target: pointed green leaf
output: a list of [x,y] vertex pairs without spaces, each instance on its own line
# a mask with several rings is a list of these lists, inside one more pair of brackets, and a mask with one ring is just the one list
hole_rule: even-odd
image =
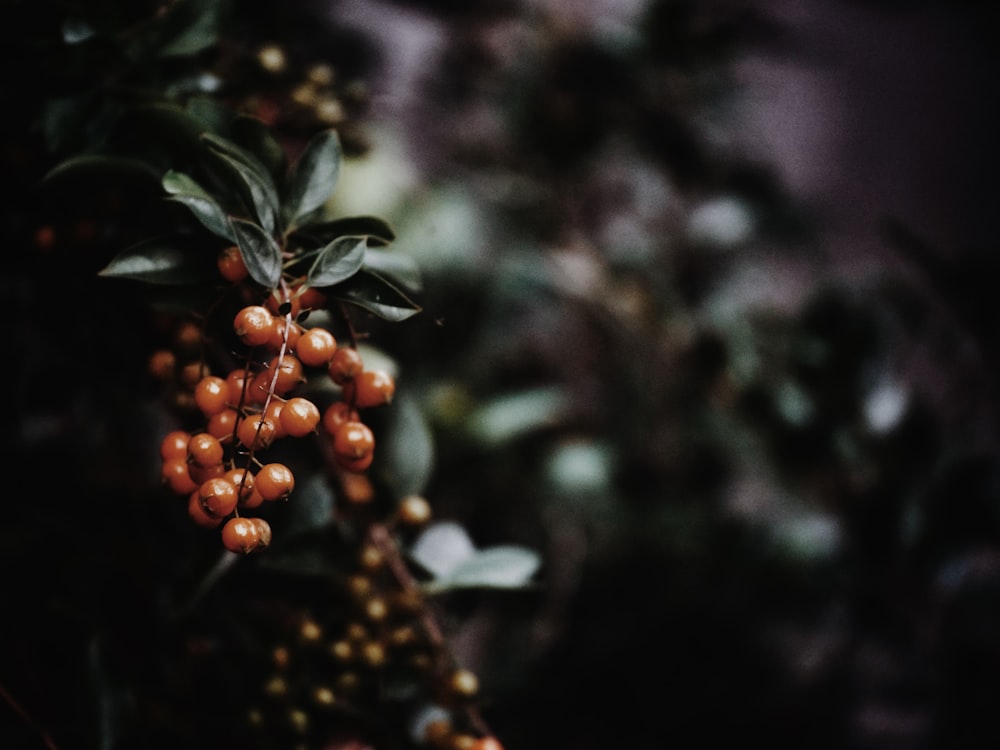
[[343,283],[336,291],[337,298],[362,308],[388,321],[397,322],[404,320],[420,312],[422,308],[410,299],[400,290],[379,276],[368,272],[362,269],[351,278]]
[[284,198],[282,209],[287,225],[294,225],[300,218],[309,214],[324,204],[334,191],[338,178],[342,151],[338,135],[335,130],[329,129],[320,133],[313,137],[291,169],[288,180],[288,188]]
[[326,287],[335,285],[349,278],[358,272],[363,264],[366,246],[366,240],[362,237],[341,237],[332,241],[321,249],[308,273],[307,284],[313,287]]
[[121,252],[97,273],[101,276],[123,278],[164,285],[182,285],[202,282],[215,277],[214,259],[202,252],[202,248],[180,238],[157,237],[133,245]]
[[248,193],[255,210],[258,223],[270,233],[274,233],[278,200],[277,189],[266,167],[256,156],[234,142],[212,133],[203,133],[202,139],[217,158],[234,173],[239,176]]
[[226,213],[213,197],[188,175],[171,170],[166,173],[162,180],[163,188],[171,195],[170,199],[184,204],[209,231],[232,242],[237,242]]
[[392,284],[406,289],[411,292],[420,292],[422,288],[422,281],[419,267],[411,257],[399,253],[373,248],[368,248],[365,255],[364,264],[365,270],[377,275]]
[[258,283],[268,289],[272,289],[278,285],[282,271],[282,258],[281,249],[270,234],[253,222],[233,217],[229,218],[236,242],[239,247],[251,277]]

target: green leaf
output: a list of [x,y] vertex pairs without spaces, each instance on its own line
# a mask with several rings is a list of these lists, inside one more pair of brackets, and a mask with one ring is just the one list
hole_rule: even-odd
[[228,215],[210,194],[188,175],[170,170],[163,176],[162,183],[164,189],[171,195],[170,199],[184,204],[206,228],[214,234],[235,243],[236,237],[230,224]]
[[306,223],[297,227],[290,235],[290,240],[306,245],[318,245],[325,244],[339,237],[351,235],[368,237],[369,244],[389,244],[396,238],[393,230],[385,220],[374,216],[351,216],[330,220]]
[[291,169],[288,179],[288,188],[283,200],[282,211],[287,225],[294,225],[298,220],[314,211],[324,204],[334,191],[338,178],[342,151],[338,135],[335,130],[329,129],[319,133],[311,139],[298,159]]
[[414,399],[407,394],[397,392],[389,418],[385,438],[380,440],[380,452],[381,472],[398,497],[423,493],[433,472],[435,449],[432,433],[423,413]]
[[213,259],[192,243],[176,237],[159,237],[146,240],[129,247],[120,253],[98,272],[99,276],[131,279],[159,285],[182,285],[198,283],[214,278],[215,269]]
[[520,588],[528,585],[540,566],[540,557],[534,550],[512,545],[500,545],[480,550],[457,565],[449,574],[426,585],[426,589],[433,593],[460,588]]
[[42,179],[42,185],[66,178],[83,177],[90,180],[95,176],[112,176],[133,179],[159,181],[159,175],[150,165],[138,158],[96,154],[87,154],[68,158],[51,169]]
[[398,322],[409,318],[423,309],[389,282],[377,275],[366,272],[363,268],[338,288],[336,292],[337,298],[366,310],[390,322]]
[[373,248],[368,248],[365,254],[364,269],[395,285],[414,293],[422,291],[422,281],[419,267],[411,257],[399,253]]
[[258,283],[268,289],[274,289],[280,281],[282,270],[282,258],[281,249],[270,234],[253,222],[233,217],[229,218],[236,242],[240,249],[251,277]]
[[283,179],[287,169],[287,158],[284,150],[265,123],[259,118],[244,114],[234,117],[230,125],[232,139],[256,156],[277,184]]
[[255,210],[259,225],[266,229],[269,234],[275,232],[278,205],[278,196],[275,184],[264,164],[253,154],[237,144],[213,133],[203,133],[202,139],[214,155],[235,174],[239,176],[248,193]]
[[366,241],[364,237],[341,237],[332,241],[321,249],[308,273],[307,285],[314,287],[326,287],[335,285],[349,278],[357,273],[363,264],[366,247]]

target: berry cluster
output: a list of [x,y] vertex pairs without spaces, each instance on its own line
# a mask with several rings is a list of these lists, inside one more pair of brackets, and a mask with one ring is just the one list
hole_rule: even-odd
[[[193,359],[180,366],[180,380],[202,420],[198,430],[173,430],[161,441],[162,481],[170,491],[187,499],[190,518],[201,527],[221,527],[223,545],[232,552],[248,553],[269,546],[272,530],[265,519],[245,515],[267,502],[286,500],[296,486],[293,472],[284,462],[263,462],[262,457],[277,440],[317,435],[327,437],[335,461],[344,472],[363,473],[373,462],[375,441],[372,429],[360,419],[359,410],[389,404],[395,392],[395,379],[385,371],[365,368],[361,355],[354,345],[339,345],[333,334],[322,326],[304,327],[294,316],[324,301],[321,294],[304,290],[279,302],[274,292],[261,304],[249,304],[239,309],[232,322],[233,333],[249,352],[244,365],[214,375],[203,359]],[[314,401],[296,392],[312,375],[325,373],[339,389],[340,397],[321,410]],[[240,283],[247,275],[239,252],[229,247],[219,254],[219,270],[228,281]],[[160,349],[151,358],[150,369],[161,374],[177,370],[176,354]],[[182,326],[174,339],[191,349],[201,331],[194,325]]]

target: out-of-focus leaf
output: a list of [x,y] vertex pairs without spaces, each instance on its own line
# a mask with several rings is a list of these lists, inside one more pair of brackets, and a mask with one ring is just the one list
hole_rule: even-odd
[[506,443],[534,430],[555,424],[565,412],[568,405],[566,395],[561,388],[554,386],[499,396],[478,409],[469,417],[469,429],[472,437],[487,445],[496,446]]
[[319,133],[311,139],[297,161],[292,167],[288,179],[288,188],[283,201],[282,210],[286,225],[293,225],[301,218],[316,210],[331,196],[336,186],[340,165],[342,151],[338,135],[335,130],[329,129]]
[[377,275],[366,272],[363,268],[337,288],[336,294],[339,299],[362,308],[390,322],[399,322],[413,316],[422,309],[399,289]]
[[159,180],[159,175],[150,165],[140,159],[122,156],[95,154],[86,154],[68,158],[51,169],[42,179],[42,185],[66,178],[118,177],[155,182]]
[[410,256],[399,253],[369,247],[365,254],[364,263],[365,270],[377,275],[390,283],[415,293],[422,291],[422,280],[420,270],[416,262]]
[[365,257],[366,241],[364,237],[349,237],[335,239],[320,250],[308,273],[307,284],[313,287],[326,287],[335,285],[349,278],[357,273],[362,266]]
[[97,273],[101,276],[132,279],[154,284],[169,285],[183,285],[202,282],[213,277],[214,261],[202,252],[203,248],[195,247],[177,238],[158,237],[143,241],[124,250]]
[[535,551],[519,546],[503,545],[483,549],[464,559],[454,566],[446,575],[438,577],[424,586],[430,594],[458,588],[520,588],[530,583],[531,579],[540,567],[540,557]]
[[258,118],[242,114],[234,118],[230,124],[232,139],[257,157],[277,184],[283,179],[287,168],[287,158],[284,150],[265,123]]
[[268,289],[276,287],[281,277],[282,269],[282,261],[281,250],[271,235],[258,225],[251,221],[230,217],[230,222],[236,242],[240,249],[250,275],[255,281]]
[[266,167],[256,156],[234,142],[212,133],[204,133],[202,139],[213,153],[218,157],[221,163],[228,166],[241,180],[248,193],[257,215],[258,222],[269,234],[275,231],[276,214],[278,207],[278,196],[276,186]]
[[476,556],[476,548],[465,529],[459,524],[450,520],[431,524],[418,536],[409,549],[409,556],[436,578],[446,578],[461,566]]
[[397,392],[391,412],[391,421],[386,431],[386,437],[380,441],[380,464],[384,480],[392,486],[397,496],[423,493],[429,481],[434,467],[434,448],[433,437],[422,412],[415,401],[404,394]]
[[153,24],[148,25],[132,36],[126,52],[132,59],[139,60],[155,57],[190,57],[212,46],[217,42],[222,10],[222,5],[215,0],[187,0],[168,4],[166,13]]
[[170,170],[162,179],[163,188],[170,194],[171,199],[184,204],[209,231],[232,242],[236,242],[236,238],[226,213],[210,194],[188,175]]

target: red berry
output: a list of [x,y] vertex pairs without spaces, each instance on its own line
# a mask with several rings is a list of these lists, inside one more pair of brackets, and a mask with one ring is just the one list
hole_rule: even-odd
[[262,414],[253,414],[242,419],[237,426],[237,438],[247,449],[263,450],[269,447],[277,437],[275,423]]
[[323,412],[322,420],[323,426],[326,431],[331,437],[335,435],[339,427],[346,422],[359,420],[358,412],[351,407],[346,401],[334,401]]
[[213,528],[222,523],[222,518],[213,517],[207,513],[202,505],[199,491],[195,490],[189,496],[187,509],[189,517],[199,526],[206,528]]
[[188,454],[188,446],[191,436],[187,431],[181,430],[173,430],[163,437],[160,446],[160,452],[161,458],[165,461],[172,458],[187,458]]
[[195,403],[206,417],[210,417],[226,408],[229,395],[228,385],[225,379],[219,376],[207,375],[198,381],[194,390]]
[[173,493],[179,495],[188,495],[197,489],[198,485],[191,476],[187,461],[182,458],[171,458],[163,463],[161,474],[163,484]]

